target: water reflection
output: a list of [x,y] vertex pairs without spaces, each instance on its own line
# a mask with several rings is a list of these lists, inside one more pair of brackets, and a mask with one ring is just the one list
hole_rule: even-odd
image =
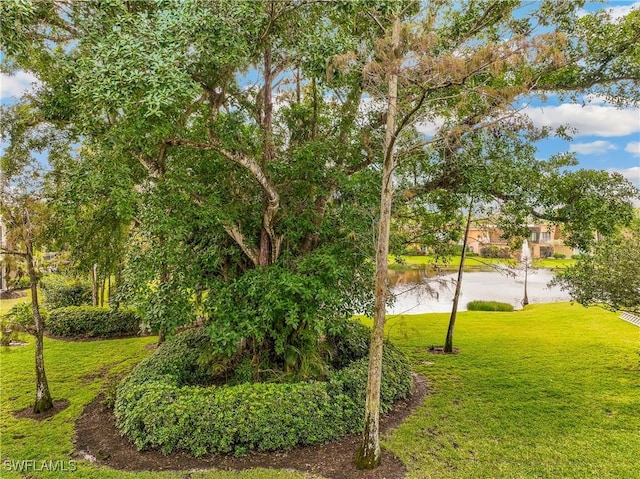
[[[402,271],[392,270],[388,272],[392,291],[396,296],[396,301],[388,312],[392,314],[434,312],[450,312],[452,304],[456,277],[454,273],[442,273],[431,268],[419,269],[415,268]],[[518,271],[515,276],[506,270],[500,271],[464,272],[459,310],[464,311],[468,302],[476,300],[489,300],[510,303],[516,308],[521,308],[524,291],[524,274]],[[548,270],[529,270],[528,285],[529,304],[567,301],[571,298],[557,287],[548,288],[547,284],[553,277],[553,273]]]

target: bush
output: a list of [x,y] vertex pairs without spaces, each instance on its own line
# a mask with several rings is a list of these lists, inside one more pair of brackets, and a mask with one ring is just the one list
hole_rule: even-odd
[[584,259],[587,256],[583,254],[575,254],[571,256],[571,259],[578,260]]
[[76,306],[91,305],[92,291],[91,284],[87,281],[69,278],[59,275],[48,275],[40,281],[40,286],[44,293],[44,305],[50,310],[72,306]]
[[554,253],[553,255],[554,259],[562,259],[566,258],[566,255],[561,253]]
[[26,289],[30,288],[31,283],[29,277],[25,275],[13,278],[9,278],[7,281],[7,286],[11,289],[19,290]]
[[47,330],[54,336],[73,338],[100,337],[104,338],[109,337],[132,336],[138,334],[141,320],[134,311],[123,309],[115,310],[90,306],[71,306],[64,308],[59,308],[49,312],[49,318],[46,324]]
[[485,246],[480,249],[480,256],[486,258],[510,258],[510,251],[506,248],[501,248],[497,246],[493,245],[494,246]]
[[[300,445],[316,444],[339,438],[343,435],[362,431],[368,362],[366,356],[354,361],[345,368],[332,372],[327,382],[271,383],[244,383],[231,386],[193,386],[191,373],[198,362],[194,360],[207,338],[203,327],[180,334],[164,343],[153,356],[142,362],[118,388],[115,410],[117,427],[141,449],[156,448],[167,454],[176,450],[186,450],[197,456],[209,453],[227,453],[242,454],[252,451],[285,450]],[[389,410],[393,401],[409,396],[412,386],[411,372],[405,356],[390,343],[386,343],[383,358],[383,378],[381,388],[381,408],[383,412]],[[340,349],[347,357],[355,357],[361,354],[361,343],[354,337],[363,332],[360,326],[354,326],[348,332],[351,336],[348,342],[354,348],[340,344]],[[195,376],[207,376],[202,372],[196,372]],[[364,327],[367,338],[371,332]]]
[[514,310],[513,306],[511,304],[494,301],[472,301],[467,304],[467,309],[470,311],[491,311],[510,312]]

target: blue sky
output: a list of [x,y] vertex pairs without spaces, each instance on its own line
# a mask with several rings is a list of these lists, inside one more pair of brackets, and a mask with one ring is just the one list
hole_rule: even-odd
[[[620,109],[605,103],[601,98],[584,96],[582,104],[564,103],[556,95],[550,95],[544,103],[535,99],[523,99],[517,107],[523,109],[538,126],[557,126],[566,125],[576,130],[572,140],[550,139],[538,143],[538,158],[547,159],[554,154],[569,151],[575,153],[579,161],[579,167],[620,172],[640,189],[640,108],[632,108]],[[0,103],[6,104],[12,103],[37,80],[26,72],[18,72],[12,76],[0,75]],[[585,9],[610,8],[614,17],[626,14],[632,8],[640,8],[640,1],[621,0],[623,1],[609,1],[602,4],[589,4]],[[422,125],[418,128],[425,133],[433,132],[433,125]]]

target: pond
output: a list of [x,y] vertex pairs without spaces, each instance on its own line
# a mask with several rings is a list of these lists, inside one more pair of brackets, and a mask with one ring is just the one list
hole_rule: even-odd
[[[457,273],[449,273],[437,275],[425,269],[412,269],[405,271],[390,271],[390,281],[393,286],[392,290],[396,297],[394,305],[387,311],[391,314],[412,314],[432,312],[450,312],[454,295]],[[464,272],[458,311],[466,311],[468,302],[476,300],[498,301],[512,304],[516,309],[520,309],[524,293],[524,272],[518,271],[516,275],[508,274],[507,270],[499,271]],[[529,270],[527,287],[529,304],[570,301],[568,293],[561,291],[559,287],[548,288],[547,283],[553,279],[554,275],[549,269]]]

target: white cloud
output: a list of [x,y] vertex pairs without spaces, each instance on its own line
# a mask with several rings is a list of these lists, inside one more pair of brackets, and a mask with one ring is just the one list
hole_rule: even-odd
[[3,73],[0,74],[0,98],[4,100],[13,97],[18,98],[26,91],[30,89],[33,83],[39,83],[36,77],[35,77],[29,73],[23,71],[19,71],[10,76]]
[[640,8],[640,0],[628,5],[622,5],[609,8],[607,10],[614,21],[626,15],[632,11],[632,10]]
[[443,126],[444,122],[444,118],[436,117],[436,118],[418,123],[416,125],[416,130],[421,133],[429,137],[431,137],[435,135],[439,128]]
[[536,126],[558,127],[565,125],[576,129],[576,136],[589,135],[608,137],[625,136],[640,131],[640,108],[619,109],[612,106],[594,105],[562,104],[557,106],[537,107],[528,106],[523,110],[531,119]]
[[570,146],[569,151],[578,153],[586,155],[593,154],[603,154],[609,151],[618,149],[611,142],[599,140],[595,141],[586,143],[572,143]]
[[[632,11],[632,10],[640,8],[640,1],[636,1],[627,5],[620,5],[604,9],[609,13],[611,20],[615,22]],[[584,9],[580,9],[577,14],[582,17],[592,13]]]
[[611,168],[606,171],[614,173],[619,173],[632,183],[638,188],[640,189],[640,166],[634,166],[636,167],[624,168]]
[[625,150],[627,152],[631,153],[636,156],[640,156],[640,141],[638,142],[630,142],[626,145]]

